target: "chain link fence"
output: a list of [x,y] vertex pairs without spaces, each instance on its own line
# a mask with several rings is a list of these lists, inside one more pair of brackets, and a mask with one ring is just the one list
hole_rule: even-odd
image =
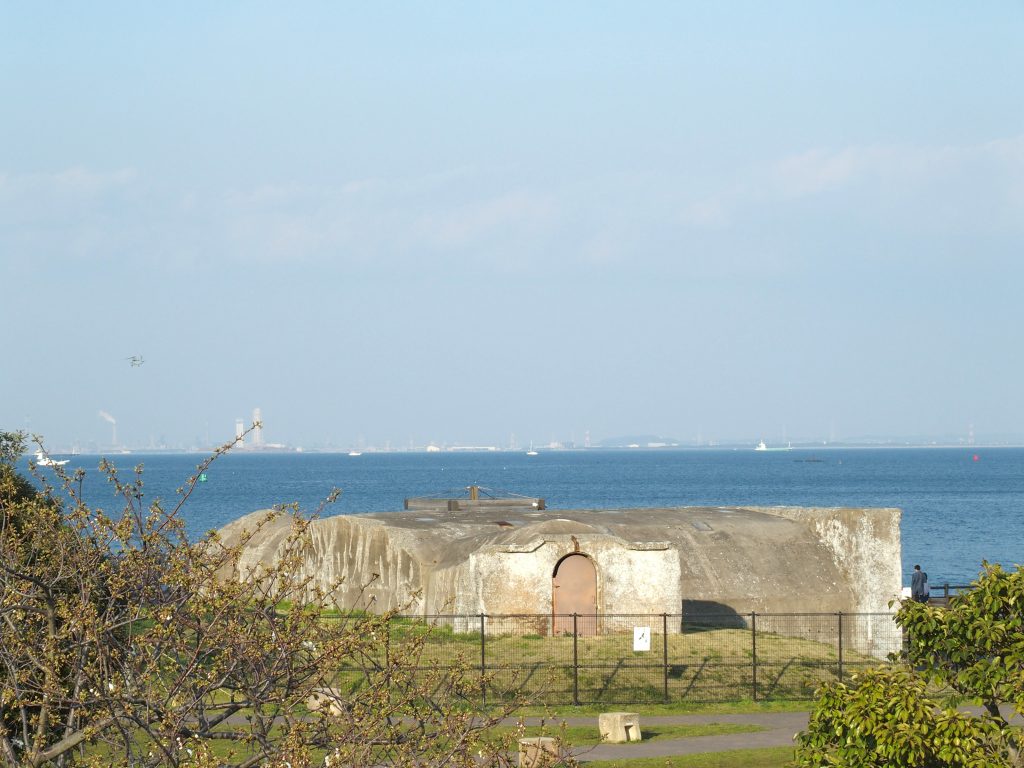
[[801,613],[703,613],[697,617],[682,614],[550,615],[450,615],[393,617],[380,644],[381,660],[401,651],[404,642],[414,638],[423,640],[415,663],[425,670],[457,666],[479,676],[479,697],[497,700],[515,694],[549,704],[711,702],[740,700],[809,699],[822,682],[847,679],[861,669],[879,664],[903,648],[902,634],[891,614]]

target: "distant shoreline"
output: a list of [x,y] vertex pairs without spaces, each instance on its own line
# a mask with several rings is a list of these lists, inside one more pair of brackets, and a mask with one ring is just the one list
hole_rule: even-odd
[[[949,443],[831,443],[826,445],[816,444],[793,444],[787,448],[767,451],[774,454],[797,452],[803,453],[848,450],[951,450],[974,451],[1024,448],[1024,443],[1006,443],[966,445]],[[539,447],[537,453],[634,453],[755,452],[752,445],[735,443],[709,446],[689,446],[685,445],[651,446]],[[131,448],[94,451],[47,449],[48,455],[55,457],[78,456],[103,457],[158,455],[208,455],[219,449],[215,445],[207,448]],[[433,449],[421,447],[410,449],[388,449],[368,447],[361,449],[361,455],[467,454],[526,455],[526,450],[521,448],[513,449],[493,447],[468,447],[455,445]],[[326,455],[349,456],[352,450],[345,448],[292,448],[258,449],[240,447],[230,449],[229,454],[250,456],[263,455],[273,456],[290,455]],[[23,458],[31,458],[33,453],[26,453]]]

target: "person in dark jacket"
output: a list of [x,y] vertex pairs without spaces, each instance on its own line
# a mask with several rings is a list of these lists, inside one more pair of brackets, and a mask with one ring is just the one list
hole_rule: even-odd
[[923,603],[927,603],[929,594],[928,579],[927,573],[922,570],[920,564],[915,564],[911,582],[911,596],[913,600]]

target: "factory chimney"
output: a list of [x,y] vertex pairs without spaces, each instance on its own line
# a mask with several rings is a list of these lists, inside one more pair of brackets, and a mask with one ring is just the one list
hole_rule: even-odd
[[253,436],[255,446],[260,448],[263,444],[262,431],[262,424],[261,411],[259,407],[253,409],[252,420],[254,425]]

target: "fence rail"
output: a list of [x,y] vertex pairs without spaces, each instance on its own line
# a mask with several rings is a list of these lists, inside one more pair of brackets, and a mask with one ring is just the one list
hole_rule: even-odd
[[974,585],[952,585],[947,582],[942,584],[929,584],[930,590],[930,599],[948,601],[950,597],[953,597],[973,589]]
[[846,679],[860,669],[876,665],[903,648],[902,633],[890,613],[833,613],[663,614],[465,615],[393,616],[381,654],[414,636],[424,643],[419,663],[424,670],[457,665],[479,671],[480,695],[484,700],[518,694],[551,704],[620,703],[794,699],[809,699],[822,682]]

